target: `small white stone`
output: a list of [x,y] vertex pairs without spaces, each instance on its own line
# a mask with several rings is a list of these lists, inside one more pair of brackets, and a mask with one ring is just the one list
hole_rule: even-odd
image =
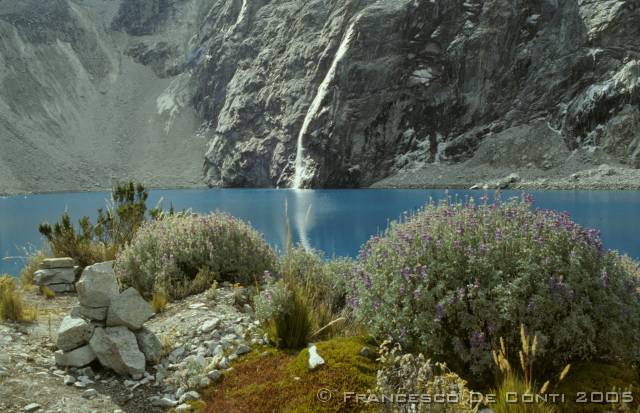
[[42,406],[36,403],[32,403],[26,406],[25,406],[23,410],[26,412],[32,412],[38,410]]
[[91,399],[96,397],[97,395],[97,391],[94,389],[88,389],[83,392],[82,397],[86,399]]
[[311,370],[313,370],[319,366],[323,365],[325,364],[325,360],[319,355],[317,351],[317,346],[313,345],[309,347],[309,366]]

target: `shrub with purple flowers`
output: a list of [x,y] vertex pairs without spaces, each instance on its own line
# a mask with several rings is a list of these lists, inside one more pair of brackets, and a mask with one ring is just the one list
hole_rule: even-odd
[[[132,241],[118,257],[115,266],[116,272],[121,282],[127,286],[133,286],[146,296],[150,296],[154,291],[162,291],[172,299],[180,298],[187,291],[192,294],[206,290],[214,280],[244,283],[251,283],[265,271],[272,270],[276,264],[276,255],[260,234],[243,221],[226,214],[215,213],[207,215],[198,215],[192,214],[168,216],[163,219],[146,223],[141,227]],[[208,273],[212,279],[207,283],[200,279],[194,284],[198,274]]]
[[490,349],[496,346],[500,337],[504,337],[509,345],[517,345],[519,338],[515,333],[522,322],[538,339],[538,355],[550,364],[539,368],[541,375],[573,361],[590,359],[635,361],[640,359],[640,307],[637,272],[630,271],[631,265],[615,253],[604,250],[597,231],[581,228],[565,214],[546,210],[533,210],[529,198],[496,203],[452,202],[430,203],[422,210],[402,222],[392,224],[382,236],[374,237],[362,248],[353,281],[354,294],[350,299],[357,317],[378,338],[390,337],[407,348],[425,353],[428,357],[445,362],[455,371],[478,383],[490,376],[492,365]]

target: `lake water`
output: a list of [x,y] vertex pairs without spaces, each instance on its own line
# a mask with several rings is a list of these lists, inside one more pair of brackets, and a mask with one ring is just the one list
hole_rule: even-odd
[[[326,256],[356,256],[361,245],[371,236],[383,230],[390,220],[398,219],[403,213],[420,208],[429,198],[440,199],[447,195],[444,190],[298,190],[252,189],[199,189],[195,190],[151,190],[148,205],[154,205],[162,199],[165,209],[171,204],[178,210],[189,208],[197,212],[224,211],[248,221],[263,234],[269,243],[281,250],[286,241],[285,200],[288,205],[288,214],[295,242],[323,251]],[[0,273],[18,274],[24,262],[25,249],[41,247],[44,243],[36,229],[42,221],[55,222],[66,208],[75,222],[85,214],[95,219],[97,209],[105,206],[109,193],[58,193],[0,198],[0,258]],[[535,206],[569,212],[575,221],[585,226],[600,229],[606,247],[622,251],[636,258],[640,258],[640,191],[533,191]],[[479,191],[450,190],[449,196],[482,196]],[[521,194],[515,191],[503,191],[503,199]]]

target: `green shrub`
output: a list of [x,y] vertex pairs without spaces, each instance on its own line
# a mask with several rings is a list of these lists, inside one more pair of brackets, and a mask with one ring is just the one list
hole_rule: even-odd
[[295,349],[304,348],[308,343],[312,330],[311,313],[313,309],[304,293],[297,288],[288,286],[283,279],[273,283],[268,280],[267,284],[255,301],[256,315],[259,320],[267,326],[267,331],[270,339],[278,348]]
[[[114,245],[119,249],[131,241],[136,232],[146,219],[148,191],[142,184],[131,182],[116,185],[112,190],[112,204],[108,206],[106,210],[99,209],[94,231],[96,238],[106,245]],[[160,209],[154,208],[150,212],[151,217],[157,217]]]
[[423,402],[417,399],[415,403],[385,403],[385,411],[395,413],[418,413],[422,412],[441,413],[447,412],[466,413],[476,412],[471,399],[471,391],[466,387],[466,382],[456,374],[450,371],[444,363],[433,362],[422,355],[404,354],[400,344],[392,345],[391,341],[386,341],[381,344],[379,352],[380,367],[377,373],[377,386],[373,394],[382,395],[408,394],[429,396],[430,397],[449,395],[456,396],[449,399],[457,402],[445,403]]
[[94,227],[91,223],[88,217],[83,217],[79,222],[78,230],[72,223],[69,214],[65,211],[60,220],[52,226],[45,222],[38,227],[40,232],[49,242],[49,246],[54,257],[71,257],[77,262],[79,266],[84,267],[97,262],[114,259],[115,255],[115,249],[96,241],[94,231]]
[[[279,273],[288,285],[296,289],[303,295],[313,308],[312,317],[312,325],[315,332],[335,320],[349,316],[345,312],[348,281],[352,272],[354,263],[351,259],[341,258],[325,261],[318,252],[305,250],[304,248],[299,247],[290,250],[288,254],[281,257],[279,265]],[[322,338],[328,338],[340,330],[330,328],[323,331]],[[339,326],[344,327],[344,322]]]
[[243,222],[227,214],[217,213],[203,216],[190,214],[168,216],[161,220],[147,222],[138,231],[132,241],[120,254],[115,265],[116,272],[121,281],[125,285],[134,287],[147,296],[157,289],[163,290],[170,299],[181,298],[185,293],[183,289],[174,287],[192,283],[202,268],[206,270],[211,278],[200,284],[199,291],[191,290],[192,293],[205,291],[215,279],[219,281],[239,282],[245,284],[253,281],[255,276],[275,267],[276,259],[275,254],[259,233]]
[[[79,266],[84,267],[97,262],[114,260],[116,255],[132,238],[140,226],[145,222],[146,204],[148,192],[143,185],[130,182],[123,184],[119,184],[113,187],[111,203],[107,208],[98,210],[98,217],[95,224],[86,216],[79,220],[77,229],[72,223],[69,214],[65,211],[60,220],[52,226],[46,222],[39,225],[39,232],[48,240],[51,251],[55,257],[71,257],[75,259]],[[155,219],[162,219],[165,215],[159,208],[154,208],[149,211],[150,216]]]
[[402,223],[395,223],[380,237],[374,237],[362,248],[354,279],[355,294],[350,299],[358,318],[378,338],[390,336],[412,350],[419,350],[435,359],[444,361],[455,371],[478,383],[490,379],[492,363],[489,350],[495,347],[499,338],[504,336],[509,346],[518,342],[517,330],[522,322],[538,339],[538,354],[549,364],[538,368],[540,374],[556,371],[569,362],[584,359],[619,360],[634,361],[639,359],[640,304],[637,291],[638,280],[616,254],[604,251],[597,231],[582,229],[565,214],[542,210],[532,210],[528,201],[513,200],[505,203],[476,205],[472,202],[431,204]]

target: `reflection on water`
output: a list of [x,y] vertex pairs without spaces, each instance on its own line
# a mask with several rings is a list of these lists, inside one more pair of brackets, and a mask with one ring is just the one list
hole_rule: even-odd
[[[305,247],[324,251],[327,256],[356,256],[361,245],[371,236],[383,231],[390,221],[399,218],[403,213],[418,209],[430,198],[437,200],[446,196],[444,190],[286,190],[264,189],[225,189],[199,190],[165,190],[151,191],[148,205],[154,205],[162,199],[165,207],[172,205],[177,209],[191,209],[196,212],[224,211],[250,222],[276,249],[284,250],[287,238],[286,202],[293,241]],[[640,259],[640,240],[637,236],[637,230],[640,226],[640,191],[559,191],[555,192],[532,192],[537,207],[567,211],[581,225],[601,229],[605,246],[623,251]],[[104,206],[110,194],[103,193],[67,193],[9,197],[0,199],[0,257],[24,256],[24,246],[42,247],[42,241],[36,229],[41,221],[55,222],[66,208],[75,221],[85,215],[95,218],[97,208]],[[13,258],[0,261],[0,273],[17,274],[23,262],[19,259]],[[481,192],[451,190],[449,194],[460,199],[470,196],[479,197]],[[516,191],[504,191],[503,198],[518,195]]]
[[312,190],[298,189],[294,189],[292,190],[294,201],[293,219],[294,223],[293,226],[297,228],[297,232],[299,243],[306,249],[311,251],[312,247],[307,234],[312,230],[314,222],[311,218],[312,198],[313,197]]

